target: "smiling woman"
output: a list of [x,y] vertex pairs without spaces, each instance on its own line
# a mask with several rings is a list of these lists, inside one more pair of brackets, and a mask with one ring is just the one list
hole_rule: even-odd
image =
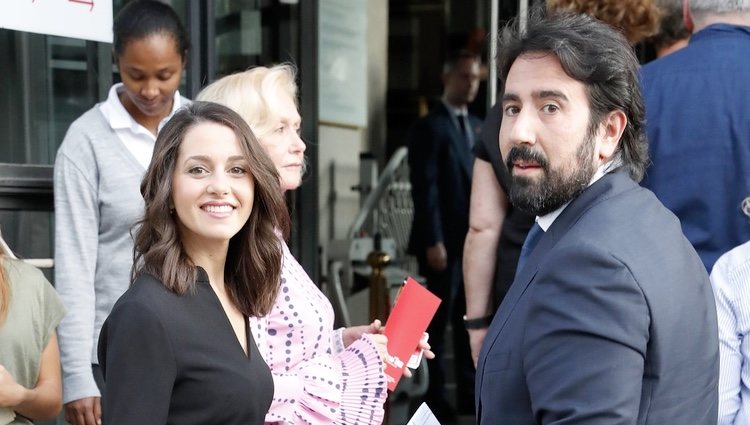
[[157,138],[154,157],[141,186],[146,209],[135,234],[134,282],[118,301],[103,326],[98,349],[100,363],[106,384],[103,400],[104,424],[260,424],[270,406],[274,389],[271,374],[259,352],[248,326],[248,316],[268,314],[277,293],[282,261],[280,233],[287,232],[289,219],[274,167],[245,123],[236,113],[218,104],[198,102],[176,113]]
[[190,251],[207,250],[207,253],[226,250],[230,238],[235,235],[248,219],[253,205],[254,182],[248,171],[249,165],[243,155],[236,137],[232,130],[222,125],[211,123],[201,123],[192,128],[186,135],[180,148],[172,180],[173,190],[173,210],[179,219],[178,228],[182,238],[183,245]]

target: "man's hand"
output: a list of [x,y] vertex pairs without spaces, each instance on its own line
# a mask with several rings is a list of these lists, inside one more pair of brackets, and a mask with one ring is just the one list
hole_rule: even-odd
[[65,420],[72,425],[101,425],[101,401],[100,397],[90,397],[86,398],[80,399],[68,403],[64,405],[65,415]]
[[429,267],[435,271],[444,271],[447,267],[447,252],[443,243],[444,242],[437,242],[436,244],[427,248],[427,262]]
[[476,368],[478,361],[479,354],[485,338],[489,328],[484,328],[482,329],[473,329],[467,330],[468,332],[472,358],[475,368]]

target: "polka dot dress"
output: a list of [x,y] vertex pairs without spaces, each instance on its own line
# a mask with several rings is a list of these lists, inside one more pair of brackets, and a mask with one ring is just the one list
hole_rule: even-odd
[[258,348],[272,371],[275,385],[273,401],[265,423],[292,424],[381,424],[383,417],[383,404],[387,395],[385,377],[375,344],[365,335],[341,352],[333,347],[340,337],[333,329],[334,313],[330,302],[309,278],[304,270],[289,251],[287,245],[283,243],[284,252],[282,274],[278,296],[270,314],[261,318],[250,318],[250,326]]

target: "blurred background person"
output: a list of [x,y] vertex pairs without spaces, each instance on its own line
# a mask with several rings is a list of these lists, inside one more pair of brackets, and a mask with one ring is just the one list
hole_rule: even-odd
[[71,125],[57,153],[54,170],[55,226],[55,285],[69,312],[59,328],[66,421],[74,425],[97,425],[101,416],[100,403],[101,376],[98,370],[95,345],[101,326],[116,300],[128,288],[133,246],[130,229],[142,212],[143,200],[137,188],[150,161],[156,136],[159,130],[178,108],[189,102],[177,92],[188,53],[188,37],[176,14],[168,5],[155,1],[134,1],[127,4],[114,19],[113,55],[122,81],[111,88],[107,99],[84,114]]
[[[274,380],[274,398],[265,423],[349,424],[353,423],[380,424],[384,415],[383,406],[387,392],[382,360],[386,341],[378,320],[370,325],[333,330],[334,312],[330,302],[312,281],[291,253],[283,242],[283,263],[278,296],[270,313],[263,317],[251,317],[251,328],[262,355],[271,368]],[[257,67],[219,79],[202,90],[196,99],[224,104],[239,113],[248,123],[273,162],[279,174],[282,193],[300,187],[305,167],[305,144],[300,137],[301,117],[298,110],[294,67],[286,64],[269,67]]]
[[[409,252],[416,256],[420,275],[425,277],[427,288],[443,300],[427,330],[436,358],[430,363],[429,384],[425,400],[440,420],[449,420],[458,413],[474,415],[474,374],[467,332],[464,328],[465,302],[462,266],[464,243],[469,223],[469,203],[474,156],[471,149],[479,138],[481,120],[468,112],[467,107],[475,98],[479,86],[480,58],[473,53],[461,50],[448,55],[443,65],[441,77],[443,85],[442,101],[433,108],[429,114],[414,124],[408,137],[408,158],[414,214],[409,243]],[[456,401],[449,401],[446,390],[446,375],[449,371],[446,362],[447,327],[451,323],[456,389]]]
[[62,409],[62,393],[59,350],[55,329],[65,314],[65,308],[54,289],[39,270],[19,260],[12,259],[0,251],[0,424],[31,425],[33,420],[54,418]]
[[693,33],[687,46],[669,55],[644,65],[641,72],[641,81],[646,109],[646,128],[652,162],[641,185],[651,190],[680,220],[683,231],[698,253],[709,272],[720,255],[750,239],[750,228],[740,206],[750,190],[750,110],[744,103],[750,94],[750,44],[750,1],[704,0],[689,0],[685,12],[685,27]]
[[652,44],[655,52],[656,58],[660,58],[676,51],[686,46],[690,37],[691,33],[686,27],[684,23],[683,4],[683,0],[655,0],[656,5],[658,6],[662,14],[659,27],[659,31],[654,35],[648,38],[648,42]]
[[117,302],[102,328],[98,353],[105,384],[103,395],[103,418],[105,424],[262,424],[275,390],[269,369],[259,353],[248,325],[248,317],[268,314],[277,293],[281,269],[281,236],[288,233],[289,219],[283,198],[278,190],[278,174],[243,119],[226,107],[209,102],[198,102],[177,112],[157,138],[153,159],[141,186],[145,211],[135,231],[134,282]]

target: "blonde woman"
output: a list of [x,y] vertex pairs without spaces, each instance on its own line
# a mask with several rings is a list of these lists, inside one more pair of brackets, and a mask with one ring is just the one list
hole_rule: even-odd
[[[265,423],[298,424],[379,424],[383,418],[383,405],[387,392],[381,357],[385,350],[385,337],[380,334],[380,321],[367,326],[333,330],[334,313],[330,302],[311,280],[284,243],[283,248],[283,264],[278,296],[270,314],[259,318],[251,318],[251,328],[262,355],[271,368],[275,385],[273,402]],[[221,103],[238,112],[248,123],[278,170],[282,191],[294,190],[300,186],[305,164],[304,153],[306,147],[299,135],[301,120],[297,107],[297,91],[294,68],[289,65],[259,67],[223,78],[206,87],[198,96],[198,100]]]
[[65,308],[53,288],[39,270],[18,260],[9,258],[0,252],[0,424],[32,424],[32,420],[54,418],[62,409],[62,393],[59,351],[55,329],[65,314]]

